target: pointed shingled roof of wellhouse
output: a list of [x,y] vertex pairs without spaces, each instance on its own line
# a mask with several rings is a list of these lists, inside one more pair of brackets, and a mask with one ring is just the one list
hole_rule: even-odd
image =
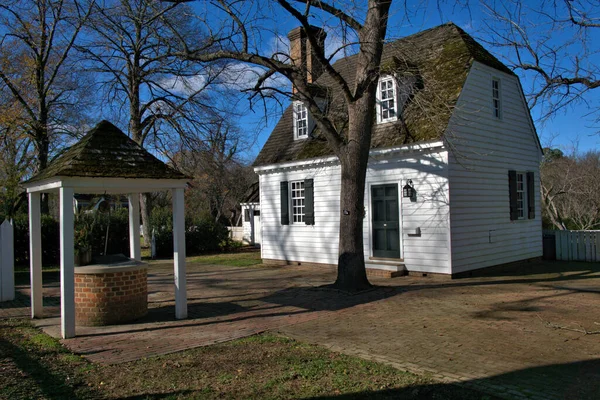
[[49,164],[47,168],[34,176],[25,183],[37,182],[56,177],[120,178],[143,179],[189,179],[188,177],[162,162],[130,138],[118,128],[110,122],[103,120],[92,129],[78,142],[69,148]]

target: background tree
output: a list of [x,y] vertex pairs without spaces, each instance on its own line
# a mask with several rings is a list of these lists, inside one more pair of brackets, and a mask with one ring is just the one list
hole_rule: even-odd
[[35,157],[31,139],[24,128],[19,123],[24,120],[22,107],[6,89],[0,92],[0,188],[0,221],[7,217],[12,217],[26,204],[24,192],[19,188],[19,183],[32,172],[32,162]]
[[[81,110],[82,79],[76,66],[69,57],[70,53],[89,14],[89,5],[84,1],[56,0],[10,0],[0,3],[0,80],[22,109],[22,126],[24,131],[31,140],[36,152],[35,172],[45,169],[49,160],[52,142],[59,134],[70,130],[74,110]],[[42,212],[48,212],[48,203],[46,197],[42,204]]]
[[241,151],[246,145],[246,141],[241,131],[227,121],[220,119],[210,124],[212,128],[207,133],[202,147],[193,151],[187,150],[176,155],[175,162],[178,168],[194,178],[187,197],[187,210],[196,214],[204,214],[216,222],[224,223],[230,226],[235,226],[237,221],[239,205],[251,184],[256,181],[256,177],[252,169],[241,156]]
[[515,69],[530,78],[531,85],[525,88],[528,95],[530,107],[540,106],[544,117],[550,117],[566,107],[575,105],[588,107],[591,118],[597,123],[600,119],[600,107],[594,97],[600,85],[600,49],[596,37],[600,27],[600,8],[597,1],[589,0],[545,0],[537,2],[526,2],[519,0],[505,0],[486,4],[490,17],[486,22],[489,43],[506,51],[509,64]]
[[[205,21],[206,30],[213,33],[206,41],[180,41],[182,47],[179,55],[184,59],[207,63],[223,60],[234,60],[260,68],[261,74],[254,89],[261,93],[279,93],[304,102],[340,162],[341,178],[340,209],[344,211],[340,217],[338,274],[335,286],[344,290],[353,291],[361,290],[370,286],[366,276],[362,235],[365,181],[375,106],[377,80],[391,3],[391,0],[370,0],[363,4],[355,2],[342,2],[330,3],[318,0],[296,1],[279,0],[271,2],[247,2],[231,0],[218,0],[199,7],[199,20]],[[320,107],[321,99],[313,89],[312,80],[301,63],[294,64],[289,53],[268,51],[263,44],[263,34],[272,33],[281,24],[281,15],[289,18],[304,29],[308,42],[314,51],[314,56],[342,93],[347,113],[347,123],[338,124]],[[348,38],[356,38],[352,46],[356,51],[355,81],[351,83],[345,80],[340,73],[333,68],[331,58],[326,57],[319,43],[323,38],[320,30],[312,28],[313,24],[322,26],[327,23],[334,24]],[[277,73],[292,83],[295,89],[294,93],[272,86],[266,87]],[[351,43],[345,43],[337,50],[342,52]],[[267,26],[269,20],[274,24]]]
[[[86,42],[77,47],[87,60],[90,71],[97,77],[106,103],[116,116],[126,116],[124,121],[133,140],[145,147],[168,156],[173,148],[194,148],[203,144],[202,133],[206,131],[203,120],[209,115],[210,120],[219,110],[219,100],[208,95],[207,89],[219,76],[221,69],[218,63],[206,66],[180,59],[170,55],[171,43],[181,40],[196,41],[203,36],[201,31],[196,27],[187,7],[151,0],[108,0],[97,4],[86,29]],[[142,196],[141,207],[144,238],[149,238],[149,222],[150,208],[149,197],[146,193]]]
[[552,149],[545,149],[545,155],[541,167],[542,211],[545,225],[561,230],[569,229],[578,230],[588,230],[600,228],[600,152],[596,151],[586,153],[582,155],[574,154],[570,156],[564,156],[560,150]]

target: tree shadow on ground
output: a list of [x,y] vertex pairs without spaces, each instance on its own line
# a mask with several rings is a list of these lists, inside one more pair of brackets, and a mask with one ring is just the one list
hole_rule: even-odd
[[[54,372],[45,365],[39,362],[39,360],[31,356],[21,348],[0,337],[0,358],[10,358],[21,371],[25,373],[25,376],[30,377],[28,384],[35,382],[44,399],[78,399],[74,388],[65,382],[65,376]],[[88,394],[84,398],[94,398]]]
[[[582,262],[548,261],[539,261],[525,262],[502,266],[502,269],[488,268],[466,272],[454,277],[458,281],[467,278],[515,278],[515,279],[527,277],[529,281],[546,281],[550,280],[555,281],[579,279],[583,279],[600,278],[600,263]],[[558,276],[552,277],[538,276],[547,274],[558,274]]]
[[[594,280],[600,282],[600,263],[568,262],[556,262],[543,261],[539,262],[525,263],[509,266],[509,270],[499,271],[474,271],[468,276],[450,279],[441,279],[431,280],[426,278],[421,282],[413,282],[409,285],[404,286],[398,285],[398,288],[402,287],[406,291],[452,287],[479,287],[497,285],[528,284],[539,284],[558,289],[587,292],[600,293],[595,284],[592,288],[584,286],[593,284]],[[554,285],[562,282],[563,286]],[[566,284],[572,284],[572,286],[564,286]]]
[[[498,398],[510,399],[521,398],[568,399],[591,400],[598,400],[600,392],[600,358],[591,360],[562,364],[556,364],[523,369],[485,378],[468,380],[454,384],[439,384],[416,386],[399,389],[388,389],[372,392],[362,392],[331,396],[318,396],[311,399],[318,400],[383,399],[420,399],[463,398],[452,396],[452,390],[446,390],[450,387],[462,387],[476,390]],[[486,398],[481,396],[475,396],[469,398]]]
[[325,311],[337,311],[354,307],[363,304],[367,304],[387,298],[400,293],[397,289],[388,287],[378,287],[356,294],[351,295],[333,289],[310,287],[297,287],[285,289],[266,294],[259,294],[253,297],[244,297],[237,300],[217,302],[194,301],[188,304],[188,319],[175,321],[175,306],[172,301],[150,308],[146,316],[128,324],[121,329],[116,329],[109,327],[88,328],[87,332],[76,335],[80,337],[117,335],[127,333],[167,330],[182,326],[199,328],[253,320],[252,325],[261,324],[255,320],[265,319],[264,330],[273,328],[269,321],[275,318],[284,318]]
[[[518,398],[555,399],[564,398],[586,400],[596,400],[600,391],[600,359],[564,364],[558,364],[524,369],[485,378],[467,380],[457,383],[438,383],[415,385],[399,388],[389,388],[372,391],[363,391],[333,395],[326,395],[309,397],[313,400],[348,400],[371,399],[420,399],[478,400],[513,399]],[[131,400],[177,398],[197,398],[201,394],[192,390],[178,390],[167,393],[144,394],[127,397],[126,400]]]

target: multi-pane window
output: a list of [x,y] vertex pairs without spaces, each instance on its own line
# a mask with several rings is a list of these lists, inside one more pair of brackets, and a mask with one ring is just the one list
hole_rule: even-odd
[[305,212],[305,181],[291,181],[290,184],[291,201],[291,205],[292,223],[299,223],[304,222]]
[[496,78],[492,78],[492,96],[493,114],[496,118],[500,118],[501,116],[501,110],[500,87],[500,80]]
[[517,207],[518,219],[525,219],[527,210],[527,196],[526,179],[526,175],[523,173],[516,173],[517,181]]
[[391,76],[387,78],[384,78],[379,81],[379,88],[378,92],[379,102],[379,113],[378,117],[379,122],[384,122],[394,120],[396,119],[396,93],[394,80]]
[[308,137],[308,114],[307,109],[304,103],[298,101],[294,103],[294,118],[295,138],[304,138]]

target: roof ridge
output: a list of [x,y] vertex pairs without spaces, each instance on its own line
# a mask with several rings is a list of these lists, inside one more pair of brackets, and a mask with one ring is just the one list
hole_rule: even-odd
[[78,177],[133,178],[162,179],[189,179],[186,176],[160,160],[132,139],[116,126],[107,120],[103,120],[90,130],[78,141],[50,162],[47,167],[29,179],[26,183],[62,176]]
[[[473,60],[480,62],[482,62],[482,59],[487,59],[485,63],[490,66],[503,72],[516,76],[516,74],[488,50],[478,41],[472,36],[459,26],[453,23],[451,24],[457,32],[469,51]],[[477,57],[478,54],[481,57]]]

